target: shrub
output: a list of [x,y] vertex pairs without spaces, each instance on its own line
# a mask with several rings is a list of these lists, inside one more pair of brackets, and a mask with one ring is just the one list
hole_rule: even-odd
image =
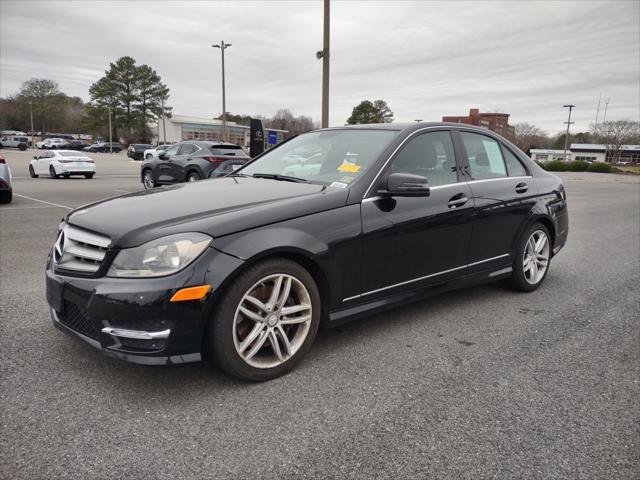
[[587,170],[589,166],[589,163],[585,161],[573,161],[569,163],[568,167],[568,171],[577,172],[583,172]]
[[611,165],[606,163],[600,162],[594,162],[589,165],[587,170],[588,172],[603,173],[611,173],[612,169]]
[[566,171],[568,167],[568,163],[560,160],[555,160],[547,163],[546,162],[545,169],[548,171],[554,171],[558,172],[562,171]]

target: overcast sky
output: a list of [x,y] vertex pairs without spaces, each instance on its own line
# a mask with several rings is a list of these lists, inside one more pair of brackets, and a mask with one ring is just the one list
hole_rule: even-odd
[[[466,114],[470,108],[511,113],[511,124],[527,121],[555,134],[567,118],[562,104],[575,103],[575,131],[584,130],[594,121],[599,94],[604,100],[610,98],[606,119],[640,118],[640,1],[604,2],[537,1],[533,2],[406,2],[390,1],[333,1],[331,7],[331,62],[330,125],[343,125],[354,105],[365,99],[386,99],[397,121],[440,120],[443,115]],[[226,52],[227,88],[227,112],[270,116],[281,107],[320,121],[322,63],[314,55],[322,46],[322,1],[205,2],[125,1],[97,2],[0,0],[0,97],[16,93],[22,82],[32,77],[55,79],[63,92],[89,100],[88,89],[119,56],[129,55],[155,69],[170,89],[170,103],[176,114],[212,117],[221,113],[221,78],[220,51],[209,46],[222,40],[233,44]]]

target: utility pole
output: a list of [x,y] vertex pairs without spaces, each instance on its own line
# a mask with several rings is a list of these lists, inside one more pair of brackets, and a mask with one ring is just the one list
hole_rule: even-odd
[[422,122],[422,119],[416,119],[414,120],[417,124],[418,123]]
[[598,120],[599,118],[599,113],[601,102],[601,92],[599,98],[598,103],[597,110],[596,114],[595,125],[594,129],[597,131]]
[[322,128],[327,128],[329,121],[329,77],[330,55],[330,0],[324,0],[324,20],[322,57],[323,63],[322,92],[322,119],[321,124]]
[[223,141],[228,141],[228,137],[226,115],[226,110],[225,87],[225,69],[224,54],[224,50],[233,44],[225,44],[223,39],[220,44],[216,44],[212,45],[212,47],[221,49],[222,65],[222,106],[223,136]]
[[109,104],[108,109],[109,117],[108,121],[109,131],[109,150],[111,154],[112,152],[112,131],[111,112],[111,107]]
[[31,143],[32,149],[36,147],[35,146],[33,139],[34,129],[33,118],[33,114],[32,103],[33,102],[29,101],[30,113],[31,133]]
[[[162,117],[163,133],[163,144],[166,144],[166,132],[165,115],[164,104],[164,100],[165,99],[161,98]],[[158,142],[160,137],[158,134]]]
[[575,105],[563,105],[563,108],[569,108],[568,121],[563,123],[567,123],[567,129],[565,141],[564,152],[564,161],[567,161],[567,150],[569,138],[569,133],[570,125],[576,122],[571,122],[571,117],[572,109],[575,108]]

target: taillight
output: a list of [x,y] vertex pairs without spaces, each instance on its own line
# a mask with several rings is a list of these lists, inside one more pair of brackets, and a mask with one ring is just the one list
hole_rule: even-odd
[[560,185],[560,186],[558,190],[558,194],[561,199],[565,201],[567,200],[567,196],[566,191],[563,185]]
[[6,164],[6,161],[4,157],[0,156],[0,164]]
[[226,161],[230,159],[229,158],[210,156],[205,156],[201,158],[203,158],[209,162],[212,163],[221,163]]

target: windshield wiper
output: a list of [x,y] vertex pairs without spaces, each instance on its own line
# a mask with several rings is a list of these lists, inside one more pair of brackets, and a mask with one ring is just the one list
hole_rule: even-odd
[[311,183],[307,180],[302,178],[296,177],[277,174],[261,173],[256,173],[252,175],[255,178],[263,178],[277,180],[282,181],[286,181],[300,183]]

